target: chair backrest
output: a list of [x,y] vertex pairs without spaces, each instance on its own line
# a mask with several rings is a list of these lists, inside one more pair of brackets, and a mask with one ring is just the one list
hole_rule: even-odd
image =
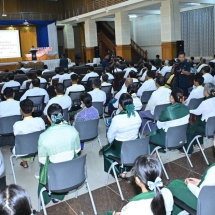
[[16,122],[22,120],[22,116],[20,115],[13,115],[15,116],[1,117],[0,120],[0,134],[3,135],[9,134],[13,134],[13,126],[15,123]]
[[17,135],[15,137],[15,151],[16,155],[28,155],[37,154],[38,148],[38,142],[40,134],[44,131],[38,131],[36,132],[31,133],[27,134]]
[[109,86],[101,86],[101,90],[105,92],[106,94],[106,102],[107,104],[110,100],[112,96],[111,93],[113,86],[111,85]]
[[194,110],[194,109],[198,108],[198,107],[204,99],[205,98],[200,98],[198,99],[191,99],[188,105],[188,107],[190,110]]
[[18,82],[22,85],[22,84],[26,79],[27,81],[27,76],[24,74],[18,74],[20,75],[16,75],[14,76],[14,80]]
[[31,99],[29,100],[33,101],[34,105],[34,112],[41,111],[43,111],[44,105],[44,103],[45,95],[41,95],[39,96],[27,96],[27,99]]
[[40,88],[45,89],[47,88],[47,82],[45,83],[40,83]]
[[69,79],[65,79],[63,82],[64,87],[67,88],[71,86],[71,80]]
[[165,82],[165,84],[171,75],[171,72],[167,72],[164,77]]
[[108,79],[108,81],[107,82],[113,85],[114,81],[114,79]]
[[46,79],[47,82],[49,82],[51,78],[55,75],[55,72],[51,71],[49,72],[44,72],[46,73],[42,74],[42,77]]
[[99,116],[102,116],[104,113],[104,107],[103,102],[92,102],[92,106],[98,110],[99,114]]
[[154,91],[144,91],[141,97],[141,101],[143,104],[147,104],[151,96]]
[[210,138],[214,136],[215,126],[215,117],[212,117],[208,118],[208,119],[206,123],[206,128],[205,133],[206,137]]
[[197,215],[214,215],[215,213],[215,206],[214,202],[215,196],[215,186],[204,186],[201,190],[198,198],[197,209]]
[[63,109],[64,118],[68,123],[69,119],[69,114],[68,109]]
[[98,127],[99,119],[94,119],[96,120],[90,120],[78,122],[75,122],[75,127],[76,129],[79,133],[80,138],[81,142],[85,142],[95,139],[98,135]]
[[149,137],[144,137],[144,138],[128,141],[126,141],[122,143],[121,154],[121,163],[125,165],[132,166],[133,166],[135,159],[141,155],[149,155],[150,153],[149,141]]
[[163,105],[158,105],[155,107],[154,114],[154,120],[157,121],[159,120],[161,113],[171,104],[161,104]]
[[92,90],[93,88],[93,84],[94,80],[99,79],[98,75],[97,77],[89,77],[87,82],[86,89],[88,91]]
[[58,163],[52,163],[48,165],[48,190],[57,193],[68,192],[72,190],[76,189],[82,185],[85,181],[87,177],[86,160],[86,155],[80,157],[69,161]]
[[16,93],[19,92],[20,88],[20,86],[14,86],[12,87],[8,87],[12,89],[14,89],[12,90]]
[[54,78],[56,79],[52,79],[52,85],[54,86],[58,84],[59,80],[59,78]]
[[165,146],[170,149],[173,148],[182,148],[185,144],[187,139],[186,135],[187,129],[188,124],[184,124],[186,125],[182,125],[168,128],[168,130],[166,134]]
[[69,92],[69,95],[72,101],[72,105],[73,107],[77,107],[81,105],[80,97],[81,95],[84,91],[77,91],[75,92]]
[[30,85],[31,85],[32,81],[28,81],[27,83],[26,81],[26,89],[29,89]]

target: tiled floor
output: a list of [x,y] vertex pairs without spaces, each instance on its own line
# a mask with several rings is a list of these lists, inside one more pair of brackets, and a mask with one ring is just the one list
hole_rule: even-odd
[[[98,155],[99,147],[98,142],[94,140],[91,151],[91,144],[89,143],[85,145],[85,149],[83,154],[87,154],[88,179],[97,210],[98,215],[102,215],[109,210],[120,210],[127,202],[131,198],[139,192],[138,188],[132,183],[127,183],[123,181],[120,182],[126,201],[122,202],[120,198],[116,184],[113,178],[110,177],[108,186],[105,186],[105,182],[106,174],[103,170],[103,157]],[[169,161],[166,160],[166,155],[162,153],[162,160],[166,163],[165,166],[170,178],[169,182],[164,178],[165,186],[172,180],[178,178],[195,177],[200,178],[203,172],[207,167],[207,166],[200,152],[195,153],[190,157],[194,167],[191,169],[186,159],[176,151],[172,151]],[[55,205],[49,204],[47,210],[48,214],[53,215],[71,215],[75,214],[79,215],[83,214],[88,215],[93,215],[93,211],[89,196],[84,185],[79,192],[79,196],[76,200],[74,197],[76,194],[72,193],[66,196],[65,201]],[[21,160],[15,160],[14,162],[17,179],[17,183],[26,189],[30,196],[32,201],[33,208],[37,209],[37,190],[38,182],[34,175],[38,175],[39,169],[37,157],[34,162],[30,164],[28,169],[23,169],[19,164]],[[9,147],[4,147],[0,150],[3,152],[6,164],[6,170],[7,184],[13,183],[13,179],[11,174],[11,170],[9,160],[10,152]],[[100,119],[100,125],[99,123],[101,141],[103,145],[107,144],[105,133],[104,121]],[[213,156],[212,147],[205,150],[207,156],[210,163],[215,162],[215,160]],[[212,141],[209,141],[208,147],[212,145]]]

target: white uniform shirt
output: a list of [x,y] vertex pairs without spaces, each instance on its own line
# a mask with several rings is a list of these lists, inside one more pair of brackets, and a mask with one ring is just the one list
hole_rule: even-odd
[[76,73],[73,72],[71,73],[66,73],[62,75],[60,75],[59,82],[59,83],[63,83],[64,80],[71,79],[71,75]]
[[142,96],[143,92],[148,91],[153,91],[157,89],[155,82],[153,79],[147,79],[149,80],[145,81],[139,89],[137,93],[137,96],[140,97]]
[[66,91],[65,95],[69,95],[69,91],[70,92],[85,91],[85,87],[83,85],[79,84],[73,84],[73,85],[67,88]]
[[20,102],[13,99],[7,99],[6,101],[2,101],[0,104],[0,117],[4,117],[17,115],[21,115],[20,110]]
[[56,75],[52,77],[50,84],[51,86],[52,84],[52,80],[55,79],[60,79],[61,75],[60,74],[56,74]]
[[131,67],[127,68],[123,71],[125,71],[124,79],[126,79],[128,76],[130,72],[130,71],[134,70],[133,71],[137,73],[138,72],[136,68],[133,67],[129,68]]
[[112,143],[114,139],[118,140],[119,141],[124,141],[135,140],[138,136],[140,126],[142,121],[138,113],[135,110],[135,116],[131,115],[129,119],[127,115],[128,114],[121,114],[117,115],[113,118],[110,126],[108,130],[107,137],[109,143]]
[[121,72],[122,72],[122,69],[118,68],[115,68],[114,71],[114,73]]
[[27,87],[27,83],[32,81],[33,80],[29,79],[27,80],[26,80],[23,82],[21,87],[19,88],[22,89],[26,89]]
[[191,113],[195,115],[202,115],[201,120],[204,121],[204,120],[207,121],[209,117],[211,117],[215,116],[215,97],[207,99],[200,104],[198,108],[194,110],[190,110],[190,114]]
[[215,59],[214,59],[209,62],[211,62],[215,63]]
[[191,92],[189,96],[185,101],[184,103],[187,107],[188,106],[191,99],[196,99],[203,98],[204,96],[204,88],[203,86],[199,86],[195,88],[194,88]]
[[156,67],[152,65],[151,71],[152,69],[153,71],[158,69]]
[[22,70],[24,73],[28,73],[32,68],[27,68],[21,67],[20,70]]
[[13,81],[6,82],[3,86],[1,91],[2,95],[4,93],[4,89],[8,87],[13,87],[20,86],[20,83],[16,81],[12,80]]
[[82,79],[83,83],[85,81],[89,81],[87,80],[91,77],[98,77],[99,76],[98,73],[94,72],[90,72],[86,74]]
[[106,101],[106,93],[103,91],[99,89],[95,89],[93,90],[89,92],[88,92],[92,97],[92,102],[101,102],[105,103]]
[[208,66],[207,64],[202,64],[198,67],[197,72],[199,73],[203,67]]
[[170,98],[171,90],[167,88],[166,89],[163,85],[163,87],[159,87],[156,91],[153,92],[149,100],[145,109],[145,110],[149,110],[150,111],[152,115],[154,115],[154,111],[156,106],[159,105],[166,104],[170,103]]
[[51,72],[51,70],[47,69],[46,69],[42,71],[42,75],[43,74],[47,72]]
[[[115,79],[114,76],[110,73],[106,73],[104,74],[108,75],[108,80],[112,80]],[[100,79],[102,82],[102,75]]]
[[127,86],[126,88],[122,88],[114,97],[115,99],[119,100],[120,96],[124,93],[127,93]]
[[159,75],[160,74],[164,77],[167,72],[171,72],[172,68],[172,66],[165,66],[159,71]]
[[202,77],[204,78],[204,84],[208,83],[212,83],[213,85],[214,81],[214,77],[209,73],[205,73]]
[[144,82],[146,80],[147,70],[142,74],[142,78],[141,76],[140,81]]
[[70,110],[72,105],[72,101],[70,97],[67,95],[56,95],[58,96],[54,97],[51,99],[49,101],[45,108],[43,113],[45,114],[43,115],[47,115],[47,111],[50,105],[54,104],[54,103],[58,104],[63,108],[61,109],[66,109]]
[[34,88],[27,90],[24,94],[20,99],[20,101],[21,101],[27,98],[27,96],[40,96],[45,95],[44,102],[47,103],[48,103],[49,99],[49,96],[46,90],[38,87],[34,87]]
[[[40,83],[47,83],[46,79],[41,77],[37,77],[39,80],[40,78]],[[29,89],[32,89],[33,87],[32,82],[29,87]]]

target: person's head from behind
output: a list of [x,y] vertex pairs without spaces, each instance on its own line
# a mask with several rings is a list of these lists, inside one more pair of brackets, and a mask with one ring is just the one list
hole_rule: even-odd
[[60,74],[61,70],[60,72],[60,67],[56,67],[55,70],[55,71],[56,74]]
[[171,59],[168,64],[169,66],[173,66],[173,61]]
[[49,68],[48,67],[47,65],[44,65],[43,69],[44,67],[44,70]]
[[20,68],[24,68],[24,64],[19,65],[22,67]]
[[42,70],[37,70],[36,73],[37,77],[41,77],[42,73]]
[[162,178],[161,180],[162,169],[158,159],[148,156],[143,155],[138,157],[135,161],[133,169],[133,172],[135,179],[136,184],[141,188],[142,192],[147,192],[145,191],[151,192],[155,192],[155,196],[152,201],[151,204],[151,209],[154,215],[166,215],[166,211],[165,206],[164,199],[160,191],[162,189],[163,185]]
[[165,60],[164,63],[165,66],[168,66],[169,65],[169,61],[167,60]]
[[164,86],[165,84],[165,78],[162,76],[158,76],[156,79],[156,85],[158,88]]
[[67,74],[68,73],[68,69],[66,68],[63,69],[64,74]]
[[159,59],[161,57],[158,55],[156,55],[156,59]]
[[73,74],[70,76],[71,80],[72,85],[73,84],[77,84],[78,80],[78,75],[77,74]]
[[213,69],[214,67],[215,69],[215,64],[213,62],[209,62],[208,65],[209,67]]
[[194,57],[190,57],[190,61],[193,62],[194,61]]
[[173,104],[177,102],[178,103],[182,103],[183,101],[183,90],[182,90],[179,88],[174,88],[171,93],[170,96],[170,102]]
[[92,106],[92,96],[88,93],[85,92],[81,94],[80,98],[81,102],[84,107],[89,108]]
[[132,97],[128,93],[124,93],[120,96],[119,100],[119,104],[118,107],[120,111],[126,111],[129,118],[130,118],[131,115],[135,116],[135,106],[134,106]]
[[136,78],[136,71],[135,73],[132,69],[129,73],[128,77],[132,78]]
[[20,111],[21,113],[24,117],[31,116],[33,111],[34,111],[34,104],[32,100],[28,99],[24,99],[24,100],[20,102],[20,109],[21,109]]
[[211,83],[206,83],[204,87],[204,93],[205,97],[214,97],[215,95],[215,85]]
[[8,87],[6,89],[5,87],[3,94],[4,94],[4,98],[7,100],[8,99],[13,99],[15,94],[12,88]]
[[40,87],[40,79],[38,78],[36,78],[32,80],[32,83],[33,87]]
[[134,62],[130,62],[129,65],[129,67],[134,67]]
[[206,59],[204,58],[203,57],[200,61],[201,64],[206,64]]
[[178,54],[178,58],[180,62],[184,62],[185,60],[185,53],[183,52],[179,52]]
[[55,87],[55,93],[58,95],[63,95],[65,90],[65,88],[63,84],[62,83],[58,83]]
[[155,61],[154,60],[150,60],[149,63],[152,67],[153,66],[155,65]]
[[138,88],[136,84],[132,84],[128,86],[127,89],[127,93],[132,96],[132,94],[136,94],[138,90]]
[[155,78],[154,77],[154,72],[149,70],[148,72],[147,70],[146,79],[147,80]]
[[28,79],[32,79],[34,75],[35,78],[36,75],[32,73],[27,73],[27,77]]
[[29,195],[26,192],[23,188],[17,185],[13,184],[10,185],[5,188],[5,189],[0,192],[0,214],[3,215],[31,215],[32,213],[32,209]]
[[94,72],[94,67],[93,66],[89,66],[88,71],[90,72]]
[[55,104],[50,105],[47,111],[47,117],[50,123],[53,124],[59,124],[63,122],[64,120],[63,115],[63,111],[62,107],[58,104],[54,103]]
[[125,83],[126,88],[127,87],[132,84],[133,84],[133,79],[131,78],[126,78]]
[[93,88],[96,89],[97,89],[101,87],[101,80],[99,79],[94,79],[93,82]]
[[105,69],[105,73],[111,73],[111,68],[110,67],[106,67]]
[[8,78],[9,81],[13,81],[14,79],[14,74],[13,73],[9,73],[7,78]]
[[210,73],[210,67],[208,66],[204,66],[201,70],[201,72],[203,75],[207,73]]
[[109,75],[105,74],[103,75],[102,76],[102,82],[107,82],[108,80],[108,76]]
[[195,87],[200,86],[204,83],[204,79],[200,74],[196,74],[194,78],[194,85],[197,86]]
[[9,69],[6,69],[4,70],[6,74],[7,73],[9,72]]

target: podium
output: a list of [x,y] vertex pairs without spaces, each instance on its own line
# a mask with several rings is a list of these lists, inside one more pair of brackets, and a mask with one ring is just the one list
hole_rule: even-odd
[[32,60],[37,60],[37,58],[36,54],[38,50],[37,49],[34,49],[30,50],[30,51],[32,55]]

